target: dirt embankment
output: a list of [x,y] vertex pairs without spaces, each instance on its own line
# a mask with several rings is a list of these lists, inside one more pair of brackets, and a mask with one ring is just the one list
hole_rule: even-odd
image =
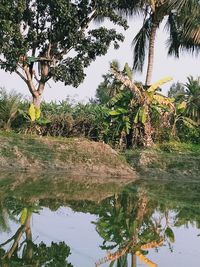
[[103,143],[98,143],[79,138],[57,138],[28,136],[0,133],[0,168],[6,170],[24,170],[30,172],[50,171],[51,172],[57,171],[68,172],[75,174],[88,174],[102,176],[108,176],[106,175],[130,177],[134,180],[136,178],[136,174],[121,156],[109,146]]

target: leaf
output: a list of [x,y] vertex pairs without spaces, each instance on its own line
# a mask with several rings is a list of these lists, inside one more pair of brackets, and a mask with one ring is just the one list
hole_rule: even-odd
[[198,123],[187,117],[182,117],[182,120],[186,127],[193,129],[196,127],[198,127]]
[[35,108],[34,104],[31,104],[29,109],[28,112],[29,115],[31,119],[31,121],[35,121],[36,119],[36,115]]
[[159,80],[155,83],[149,87],[147,91],[150,92],[155,92],[157,88],[164,84],[165,83],[166,83],[172,80],[174,78],[170,77],[166,77],[164,78]]
[[115,260],[113,262],[112,260],[110,264],[109,267],[113,267],[115,262]]
[[141,109],[140,107],[139,116],[139,121],[143,123],[143,125],[146,121],[147,115],[144,107],[142,107]]
[[40,118],[41,114],[41,112],[40,108],[35,108],[35,116],[36,120]]
[[132,71],[127,62],[124,67],[123,74],[128,76],[129,79],[132,80]]
[[174,104],[172,103],[173,101],[172,99],[167,97],[160,94],[154,94],[153,97],[154,101],[158,103],[160,105],[166,106],[167,107],[171,109],[169,110],[174,110]]
[[139,121],[139,113],[140,109],[139,109],[134,119],[134,123],[137,124]]
[[172,242],[172,244],[175,240],[174,234],[171,228],[169,227],[167,227],[165,231],[166,236],[169,238],[170,242]]
[[127,135],[128,134],[130,133],[131,125],[130,120],[128,116],[124,116],[123,119],[124,125],[124,129]]
[[27,208],[24,208],[21,213],[20,220],[21,225],[24,225],[26,221],[28,213],[28,212]]
[[128,113],[128,111],[126,109],[120,108],[115,109],[117,110],[113,110],[109,112],[109,115],[114,116]]
[[177,109],[180,110],[184,110],[186,108],[187,104],[184,100],[183,102],[182,102],[177,105]]

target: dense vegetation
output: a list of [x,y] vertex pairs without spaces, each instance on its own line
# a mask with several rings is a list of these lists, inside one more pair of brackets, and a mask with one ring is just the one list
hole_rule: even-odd
[[[33,104],[29,107],[28,102],[15,92],[9,94],[4,90],[0,90],[0,127],[5,130],[12,130],[19,133],[69,137],[74,136],[83,136],[93,140],[106,142],[117,148],[131,148],[137,146],[151,146],[155,143],[175,139],[185,142],[199,143],[200,137],[200,78],[189,77],[186,85],[175,84],[170,88],[168,97],[162,95],[160,87],[171,79],[170,77],[165,78],[152,85],[151,80],[153,68],[156,33],[163,20],[167,18],[169,38],[168,42],[169,54],[179,56],[182,50],[198,53],[200,45],[199,30],[199,16],[200,6],[198,0],[143,0],[127,1],[121,0],[109,1],[105,0],[91,1],[50,1],[11,0],[0,3],[1,14],[0,19],[0,68],[11,73],[15,72],[26,84],[33,98]],[[99,24],[95,28],[91,27],[91,21],[98,20],[101,24],[105,18],[113,23],[127,29],[127,15],[133,15],[138,12],[144,18],[142,27],[133,40],[134,49],[133,60],[133,69],[142,71],[146,53],[148,53],[148,64],[145,83],[140,83],[132,80],[132,71],[126,63],[122,72],[115,61],[110,65],[110,72],[103,76],[103,81],[97,89],[96,98],[90,100],[88,104],[75,103],[71,100],[67,99],[59,103],[53,102],[49,103],[41,102],[41,96],[49,79],[63,82],[67,85],[78,86],[85,78],[84,70],[98,56],[105,55],[111,44],[117,49],[120,43],[124,39],[122,34],[117,33],[115,29],[109,29]]]
[[[144,146],[149,145],[145,142],[146,138],[145,125],[148,121],[150,125],[150,135],[152,143],[173,140],[179,140],[183,142],[200,143],[200,78],[189,77],[188,82],[184,85],[178,84],[173,84],[169,90],[169,97],[162,96],[160,86],[164,81],[160,81],[154,85],[152,93],[143,87],[141,83],[136,83],[143,94],[139,100],[134,91],[130,90],[129,85],[124,84],[116,78],[115,74],[110,72],[103,76],[103,81],[97,89],[96,98],[90,100],[87,104],[77,103],[71,99],[67,99],[59,103],[53,102],[48,103],[44,101],[41,105],[41,117],[37,119],[31,117],[29,106],[29,102],[20,95],[15,92],[8,93],[2,88],[0,92],[0,127],[5,130],[12,130],[18,133],[33,134],[44,136],[77,137],[85,137],[97,141],[102,141],[111,145],[116,148],[129,148],[137,146]],[[127,81],[131,81],[131,71],[127,64],[120,73],[116,62],[112,62],[112,68],[126,77]],[[147,112],[144,108],[144,101],[148,101],[148,118]]]

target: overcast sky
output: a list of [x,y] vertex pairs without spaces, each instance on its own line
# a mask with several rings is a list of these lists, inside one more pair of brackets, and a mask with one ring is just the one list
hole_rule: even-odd
[[[62,100],[69,96],[79,101],[85,101],[95,96],[95,91],[98,85],[102,80],[102,74],[105,74],[109,68],[109,62],[115,59],[120,62],[122,68],[127,61],[131,67],[132,65],[132,52],[131,43],[133,38],[141,26],[142,21],[138,19],[129,21],[130,28],[125,32],[123,31],[125,37],[125,41],[120,46],[119,50],[110,49],[106,56],[99,57],[86,71],[87,75],[84,82],[77,89],[70,86],[65,86],[61,82],[55,83],[52,81],[49,82],[50,86],[47,85],[43,97],[46,101],[57,100]],[[180,81],[185,83],[187,76],[191,75],[197,77],[200,73],[200,56],[194,56],[186,53],[181,55],[180,59],[176,59],[173,57],[168,57],[167,54],[166,44],[167,36],[162,27],[157,33],[155,53],[155,59],[152,83],[166,76],[172,76],[175,82]],[[2,70],[0,70],[1,81],[0,86],[10,90],[14,89],[24,95],[29,96],[29,93],[24,82],[15,74],[6,73]],[[134,73],[134,79],[140,81],[144,82],[145,78],[146,66],[142,75],[138,73]],[[163,91],[165,95],[170,84],[163,86]]]

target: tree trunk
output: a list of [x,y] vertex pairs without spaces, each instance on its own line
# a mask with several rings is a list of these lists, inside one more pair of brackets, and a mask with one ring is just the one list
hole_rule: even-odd
[[152,127],[149,113],[149,109],[148,105],[145,105],[146,118],[146,122],[144,124],[144,145],[145,147],[149,147],[153,146],[154,143],[152,137]]
[[31,215],[27,218],[26,223],[26,228],[25,232],[26,236],[27,245],[25,253],[25,258],[30,261],[31,261],[31,260],[33,256],[33,245],[32,238],[31,225],[30,227],[31,221]]
[[39,96],[33,96],[33,103],[36,108],[40,109],[41,99],[41,95],[37,95]]
[[47,82],[47,77],[49,73],[49,68],[48,63],[42,63],[41,66],[41,76],[40,80],[37,80],[39,84],[37,87],[34,85],[33,80],[33,74],[31,70],[30,71],[30,66],[26,65],[24,66],[24,70],[27,78],[26,83],[31,94],[33,98],[33,103],[35,107],[39,109],[40,108],[41,100],[41,96],[44,90],[46,82]]
[[146,77],[145,85],[150,86],[151,84],[153,68],[154,56],[155,41],[157,28],[158,28],[158,24],[157,23],[153,23],[153,24],[151,28],[150,38],[149,42],[148,59],[148,63]]
[[131,253],[131,267],[137,267],[136,255],[133,253]]

